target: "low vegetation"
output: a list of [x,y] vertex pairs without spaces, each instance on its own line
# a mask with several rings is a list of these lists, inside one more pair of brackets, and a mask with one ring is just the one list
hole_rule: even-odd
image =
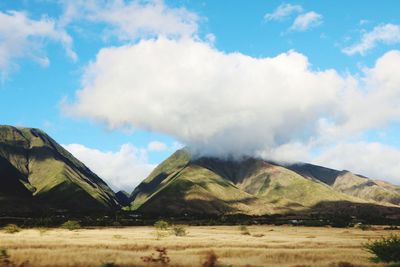
[[356,225],[358,228],[364,231],[371,230],[373,229],[371,225],[367,224],[360,224]]
[[248,226],[242,225],[238,227],[240,228],[239,229],[242,235],[250,235],[250,232],[247,227]]
[[213,250],[206,252],[205,260],[202,264],[202,267],[216,267],[217,265],[218,258],[214,251]]
[[176,236],[185,236],[187,235],[187,231],[185,226],[183,225],[174,225],[170,228],[172,228],[172,233]]
[[0,266],[3,267],[26,267],[30,266],[28,261],[25,261],[18,265],[11,261],[10,256],[8,253],[9,252],[5,249],[0,249]]
[[9,266],[11,263],[9,259],[9,257],[8,253],[6,249],[0,249],[0,266]]
[[[171,232],[174,226],[170,224],[167,230],[159,230],[168,234],[161,241],[154,238],[155,227],[141,226],[137,227],[109,228],[98,228],[82,229],[77,232],[54,228],[50,228],[42,237],[37,229],[28,229],[13,235],[0,231],[1,247],[6,249],[3,259],[12,261],[13,266],[20,266],[25,262],[29,261],[28,266],[52,266],[56,267],[67,266],[160,266],[164,265],[173,266],[210,266],[227,267],[264,266],[285,267],[302,266],[315,267],[319,266],[334,267],[372,267],[385,266],[384,263],[377,264],[370,261],[371,254],[362,246],[370,240],[379,240],[383,235],[387,240],[391,234],[400,235],[400,230],[387,231],[384,226],[374,226],[374,231],[362,231],[354,227],[348,228],[317,227],[257,225],[246,226],[252,235],[242,235],[237,226],[190,226],[190,233],[184,237],[178,238]],[[154,251],[157,247],[161,251]]]
[[15,224],[10,224],[6,225],[3,229],[5,232],[10,234],[17,233],[21,231],[21,228],[19,227]]
[[67,229],[71,231],[76,230],[81,228],[81,226],[79,222],[74,220],[69,220],[65,222],[61,225],[61,228]]
[[158,230],[168,230],[169,226],[170,226],[168,222],[163,220],[158,220],[160,221],[156,221],[154,225],[154,227]]
[[154,253],[153,252],[150,256],[146,256],[140,258],[146,263],[159,263],[163,265],[167,265],[170,261],[170,259],[167,254],[167,249],[165,248],[157,248],[155,249],[158,254],[156,257]]
[[170,225],[167,221],[161,220],[154,222],[155,231],[155,235],[157,240],[159,240],[168,236],[169,236],[169,232],[168,232]]
[[371,259],[376,262],[396,263],[400,263],[400,236],[392,235],[386,238],[384,237],[378,240],[370,241],[367,243],[365,245],[366,250],[373,254],[374,254],[374,258]]

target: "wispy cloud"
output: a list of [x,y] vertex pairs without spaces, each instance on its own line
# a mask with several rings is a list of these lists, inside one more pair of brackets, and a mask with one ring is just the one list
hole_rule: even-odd
[[305,31],[311,28],[316,27],[322,24],[323,20],[323,16],[313,11],[311,11],[304,14],[301,14],[297,16],[289,30],[294,31]]
[[[272,13],[268,13],[263,17],[267,21],[282,21],[297,14],[297,15],[292,24],[287,30],[286,32],[301,31],[305,31],[311,28],[316,27],[322,24],[323,20],[323,16],[314,11],[306,12],[304,8],[300,5],[282,4],[276,8]],[[284,34],[285,32],[281,33]]]
[[293,14],[303,12],[303,10],[302,6],[298,5],[286,4],[282,4],[276,8],[272,13],[267,13],[264,17],[265,20],[270,21],[280,21],[288,17]]
[[0,12],[0,75],[3,79],[7,76],[9,72],[18,67],[14,60],[22,58],[29,58],[40,65],[45,67],[49,65],[50,61],[47,57],[43,48],[46,44],[46,41],[51,41],[59,43],[63,46],[67,54],[72,60],[76,60],[77,56],[72,48],[73,40],[63,29],[59,28],[55,20],[45,17],[38,20],[30,19],[26,13],[15,11]]
[[157,152],[159,151],[163,151],[167,149],[167,145],[165,143],[158,141],[153,141],[148,144],[147,148],[149,151],[153,151]]
[[106,28],[103,32],[104,35],[111,36],[123,41],[129,41],[142,38],[158,36],[175,37],[189,37],[197,33],[199,17],[196,13],[191,12],[184,8],[169,7],[161,0],[139,1],[141,0],[127,1],[110,0],[106,1],[82,0],[70,1],[64,0],[62,2],[64,6],[64,14],[60,20],[61,24],[66,26],[77,22],[86,21],[93,23],[105,24]]
[[381,43],[386,44],[393,44],[400,43],[400,25],[392,24],[385,24],[374,27],[372,31],[364,33],[361,37],[361,41],[343,49],[342,52],[348,55],[360,54],[363,55],[368,51],[372,49],[377,46],[377,44]]

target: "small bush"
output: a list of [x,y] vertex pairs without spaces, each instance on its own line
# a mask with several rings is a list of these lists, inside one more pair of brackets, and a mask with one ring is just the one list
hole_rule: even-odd
[[21,231],[21,227],[20,229],[17,225],[13,224],[10,224],[6,225],[3,229],[6,233],[10,233],[11,234],[16,233]]
[[400,237],[393,235],[391,235],[391,236],[387,238],[383,238],[379,240],[371,241],[364,245],[367,251],[375,255],[375,257],[371,259],[376,262],[387,262],[385,263],[394,262],[400,262]]
[[142,261],[146,263],[159,263],[165,265],[167,265],[170,261],[170,259],[167,254],[167,249],[165,248],[156,248],[156,252],[158,252],[158,256],[156,257],[153,252],[150,256],[141,257]]
[[107,262],[102,264],[101,263],[101,267],[117,267],[117,265],[115,263],[111,262]]
[[65,222],[61,225],[61,228],[67,229],[71,231],[74,230],[80,229],[81,227],[80,223],[77,221],[71,220],[69,220]]
[[207,252],[204,263],[203,262],[202,267],[216,267],[217,265],[218,258],[214,251],[210,250],[212,251]]
[[262,234],[254,234],[251,236],[259,238],[261,237],[264,237],[266,235]]
[[355,226],[358,226],[356,227],[364,231],[371,230],[372,230],[372,226],[368,224],[359,224]]
[[0,266],[11,266],[12,264],[12,263],[9,258],[10,258],[10,257],[6,249],[0,249]]
[[160,221],[155,222],[154,227],[159,230],[168,230],[169,226],[169,223],[168,222],[163,220],[158,220]]
[[186,236],[187,234],[187,232],[185,226],[181,225],[175,225],[173,226],[172,227],[172,233],[176,236]]
[[250,232],[246,226],[242,225],[240,227],[239,225],[239,230],[240,230],[242,235],[250,235]]
[[162,238],[169,236],[169,232],[167,231],[160,230],[156,230],[155,233],[156,239],[159,240]]

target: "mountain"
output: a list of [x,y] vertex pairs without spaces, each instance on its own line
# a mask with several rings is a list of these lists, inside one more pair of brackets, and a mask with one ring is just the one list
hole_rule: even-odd
[[36,211],[65,210],[78,212],[87,211],[104,211],[118,209],[119,205],[114,193],[105,182],[45,133],[39,129],[23,128],[18,128],[10,126],[0,126],[0,212],[23,212]]
[[295,164],[286,167],[308,178],[321,181],[330,186],[337,191],[340,192],[369,201],[389,204],[400,205],[400,186],[396,186],[386,182],[377,180],[370,179],[364,176],[354,174],[348,171],[339,171],[323,167],[310,164]]
[[120,191],[119,191],[115,194],[119,204],[122,206],[129,206],[130,204],[130,196],[128,192],[122,190]]
[[159,165],[131,194],[132,201],[131,205],[133,209],[144,213],[159,213],[175,215],[180,214],[213,214],[217,215],[239,213],[253,215],[276,214],[284,214],[303,211],[336,212],[341,209],[360,212],[378,210],[378,212],[400,212],[400,187],[368,178],[345,171],[339,171],[310,164],[282,165],[260,159],[248,157],[238,160],[207,157],[193,157],[187,149],[181,149]]

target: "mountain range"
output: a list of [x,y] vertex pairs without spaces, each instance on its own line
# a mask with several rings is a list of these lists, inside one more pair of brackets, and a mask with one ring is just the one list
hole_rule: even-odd
[[47,211],[83,212],[96,211],[116,211],[124,206],[139,213],[155,215],[220,215],[233,214],[264,215],[300,213],[330,213],[345,212],[352,215],[363,213],[370,213],[376,216],[396,216],[400,218],[400,187],[383,181],[372,179],[346,171],[340,171],[310,164],[282,164],[251,157],[243,157],[239,159],[228,158],[224,159],[192,155],[189,149],[185,148],[177,151],[154,169],[152,173],[130,194],[122,191],[114,193],[105,182],[44,132],[38,129],[0,126],[0,213],[17,213]]
[[192,155],[188,149],[183,149],[176,152],[156,168],[133,192],[131,196],[133,209],[147,213],[184,214],[213,214],[217,215],[238,213],[252,215],[277,214],[284,214],[296,212],[337,212],[343,210],[351,214],[359,212],[395,213],[400,214],[400,187],[381,181],[372,179],[346,171],[339,171],[310,164],[297,164],[285,165],[250,157],[244,157],[240,159],[223,159],[208,157],[197,157]]

